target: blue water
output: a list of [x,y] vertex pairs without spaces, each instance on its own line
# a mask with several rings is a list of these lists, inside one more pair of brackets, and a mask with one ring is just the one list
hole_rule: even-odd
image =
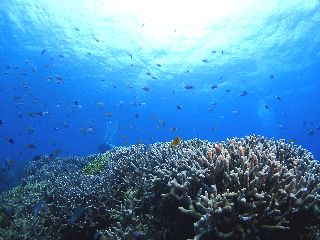
[[85,155],[99,152],[98,146],[102,143],[124,146],[142,142],[146,144],[161,141],[170,141],[178,135],[184,140],[195,138],[217,141],[253,134],[286,139],[311,151],[317,160],[320,156],[320,120],[319,116],[320,94],[320,1],[291,0],[255,1],[201,1],[196,3],[177,1],[100,1],[76,0],[60,1],[13,0],[0,2],[0,118],[3,122],[0,126],[0,159],[2,168],[6,169],[0,177],[0,190],[18,183],[24,165],[38,155],[53,155],[58,156]]

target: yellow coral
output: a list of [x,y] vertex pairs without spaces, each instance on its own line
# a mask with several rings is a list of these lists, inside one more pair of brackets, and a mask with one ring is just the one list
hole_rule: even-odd
[[100,154],[96,155],[94,159],[83,168],[83,172],[88,175],[96,175],[102,172],[106,165],[110,154],[106,153],[102,154]]

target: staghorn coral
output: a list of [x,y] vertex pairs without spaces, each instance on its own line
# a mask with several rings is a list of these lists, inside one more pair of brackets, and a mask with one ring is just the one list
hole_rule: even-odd
[[[96,157],[59,159],[46,158],[32,163],[26,170],[25,187],[32,182],[41,182],[46,188],[37,188],[27,193],[21,190],[20,197],[44,200],[46,204],[36,217],[31,214],[35,201],[24,204],[15,199],[5,200],[6,204],[14,205],[15,216],[6,229],[0,231],[0,236],[9,239],[39,239],[43,236],[47,239],[123,239],[143,240],[148,239],[193,239],[197,240],[218,239],[298,239],[319,239],[320,229],[320,167],[309,152],[301,148],[284,142],[257,136],[249,136],[244,138],[234,138],[225,142],[213,143],[196,139],[181,142],[178,147],[172,147],[170,143],[155,143],[148,149],[141,145],[114,149],[108,152],[108,161],[103,171],[98,175],[86,175],[82,169]],[[79,206],[85,209],[83,217],[71,224],[69,220]],[[30,223],[26,229],[22,228],[23,223]],[[2,197],[1,204],[5,203]]]

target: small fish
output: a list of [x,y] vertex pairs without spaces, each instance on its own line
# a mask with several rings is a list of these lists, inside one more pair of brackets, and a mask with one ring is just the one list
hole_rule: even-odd
[[307,134],[311,136],[312,135],[314,135],[314,130],[311,129],[307,131]]
[[139,114],[137,113],[135,113],[134,116],[135,118],[139,118]]
[[65,56],[62,54],[57,55],[62,58]]
[[212,50],[213,55],[215,52],[216,54],[216,50]]
[[206,59],[202,59],[202,62],[207,63],[209,61]]
[[68,223],[69,225],[74,223],[79,220],[82,215],[83,217],[83,215],[85,212],[85,208],[83,207],[79,207],[75,209],[70,218],[68,221]]
[[49,156],[51,157],[55,157],[59,155],[62,151],[60,148],[58,148],[54,150]]
[[184,88],[188,90],[191,90],[195,88],[191,85],[186,85]]
[[78,27],[74,27],[75,32],[76,31],[80,31],[80,30]]
[[159,126],[165,127],[166,125],[165,121],[161,120],[159,120],[158,123]]
[[189,69],[185,71],[185,73],[189,73],[191,71]]
[[[225,92],[231,92],[231,90],[230,89],[226,89]],[[246,96],[244,95],[239,95],[242,96]]]
[[274,77],[273,73],[272,75],[271,73],[269,76],[270,79],[273,79]]
[[96,105],[100,108],[98,109],[103,109],[105,107],[104,102],[100,101],[98,101],[97,103],[96,101]]
[[174,132],[178,130],[178,128],[176,127],[172,127],[171,129],[170,127],[170,132]]
[[30,112],[27,114],[31,117],[39,116],[43,116],[49,114],[48,112]]
[[98,39],[95,37],[92,38],[97,42],[100,42],[99,39]]
[[161,67],[161,64],[157,63],[159,64],[156,64],[156,66]]
[[46,49],[44,49],[41,51],[41,55],[45,55],[44,54],[46,51]]
[[281,97],[280,96],[276,96],[276,99],[280,101],[281,101]]
[[176,107],[179,111],[180,109],[181,111],[182,107],[181,105],[177,105]]
[[36,148],[36,145],[32,143],[28,143],[30,144],[26,144],[25,147],[32,149]]
[[218,88],[218,85],[213,85],[212,84],[211,89],[215,89]]
[[91,127],[84,127],[80,129],[82,133],[86,135],[87,134],[96,134],[96,129]]
[[291,143],[295,143],[297,141],[294,139],[289,139],[288,142]]
[[178,136],[174,138],[171,143],[172,146],[176,146],[180,144],[181,142],[181,138]]
[[9,143],[14,144],[14,140],[11,138],[7,139],[7,140]]
[[151,76],[152,75],[151,72],[147,71],[149,72],[146,72],[146,76],[147,75]]
[[2,120],[0,120],[0,126],[5,122]]
[[264,106],[265,109],[269,109],[270,108],[266,103]]
[[243,91],[238,95],[241,96],[245,96],[249,93],[247,91]]
[[239,114],[239,111],[235,110],[234,111],[233,109],[232,114],[237,115]]
[[41,156],[39,155],[35,155],[33,158],[34,161],[38,161],[41,160]]
[[143,87],[142,90],[146,91],[150,91],[150,88],[147,87]]
[[112,112],[108,112],[104,114],[108,117],[113,117],[114,115]]

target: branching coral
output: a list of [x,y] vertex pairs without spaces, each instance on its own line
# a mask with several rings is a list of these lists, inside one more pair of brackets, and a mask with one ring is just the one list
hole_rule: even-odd
[[108,153],[104,153],[102,154],[96,155],[94,159],[83,168],[83,172],[88,175],[96,175],[102,172],[106,166],[106,165],[108,161],[109,155]]
[[[225,142],[213,143],[196,139],[182,142],[174,148],[168,143],[156,143],[147,149],[142,145],[114,149],[105,154],[80,158],[56,159],[44,159],[32,163],[26,170],[27,176],[19,197],[25,200],[12,199],[10,205],[15,207],[15,215],[9,227],[0,231],[9,239],[16,237],[20,239],[76,239],[157,240],[182,240],[189,239],[200,240],[223,239],[238,240],[293,239],[316,240],[320,238],[320,165],[307,150],[284,142],[257,136],[250,136],[243,138],[234,138]],[[85,208],[83,216],[76,221],[68,224],[68,220],[79,206]],[[35,218],[32,214],[36,199],[45,201],[45,205]],[[46,188],[36,188],[25,191],[27,186],[33,182],[45,183]],[[31,223],[36,221],[38,224],[29,224],[22,234],[22,223]],[[32,196],[33,201],[28,200],[28,196]],[[2,205],[5,200],[0,198]]]

